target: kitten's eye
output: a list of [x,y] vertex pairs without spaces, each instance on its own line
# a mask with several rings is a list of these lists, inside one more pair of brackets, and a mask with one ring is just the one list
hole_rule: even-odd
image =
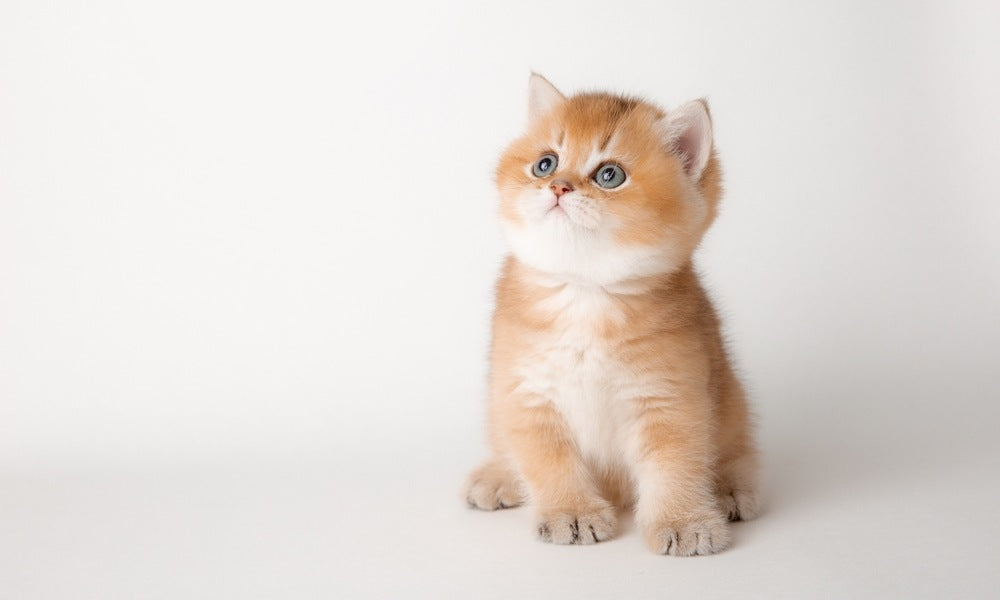
[[545,177],[554,172],[558,163],[558,158],[553,154],[545,154],[533,165],[532,170],[533,174],[537,177]]
[[608,189],[617,188],[625,182],[626,178],[626,174],[622,168],[613,164],[607,164],[600,167],[595,174],[593,179],[600,187]]

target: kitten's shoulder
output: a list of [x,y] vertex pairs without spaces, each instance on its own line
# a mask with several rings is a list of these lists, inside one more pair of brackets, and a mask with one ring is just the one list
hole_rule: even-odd
[[524,276],[525,267],[512,255],[508,255],[504,260],[499,272],[495,286],[495,300],[494,321],[519,320],[524,317],[531,303],[536,301],[529,286],[525,285]]

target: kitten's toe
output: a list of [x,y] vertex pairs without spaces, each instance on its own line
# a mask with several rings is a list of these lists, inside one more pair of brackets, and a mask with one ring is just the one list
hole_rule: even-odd
[[559,544],[592,544],[609,539],[613,536],[616,524],[616,517],[614,508],[609,505],[598,505],[598,506],[581,510],[546,510],[541,513],[537,525],[537,532],[540,539],[544,541]]
[[495,461],[491,461],[476,469],[470,476],[465,487],[464,496],[470,507],[486,510],[493,510],[516,507],[523,503],[524,498],[520,483],[512,472],[505,466]]
[[726,548],[730,541],[730,535],[726,519],[720,514],[712,514],[705,517],[661,523],[647,530],[647,543],[654,552],[674,556],[708,555],[718,552]]
[[739,490],[733,490],[720,494],[719,502],[723,512],[725,513],[730,521],[747,521],[756,517],[759,513],[759,504],[758,497],[755,491]]

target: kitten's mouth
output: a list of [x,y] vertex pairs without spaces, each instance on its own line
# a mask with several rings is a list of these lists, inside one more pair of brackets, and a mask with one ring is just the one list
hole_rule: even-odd
[[540,218],[545,219],[549,218],[555,219],[557,223],[566,224],[592,230],[598,227],[599,219],[596,209],[585,201],[581,201],[577,198],[553,198],[549,199],[547,206],[541,214]]

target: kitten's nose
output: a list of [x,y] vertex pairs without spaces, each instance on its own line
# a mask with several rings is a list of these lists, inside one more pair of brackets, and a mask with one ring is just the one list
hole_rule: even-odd
[[566,193],[574,190],[573,186],[565,180],[560,179],[552,182],[549,187],[553,192],[557,198],[557,199]]

